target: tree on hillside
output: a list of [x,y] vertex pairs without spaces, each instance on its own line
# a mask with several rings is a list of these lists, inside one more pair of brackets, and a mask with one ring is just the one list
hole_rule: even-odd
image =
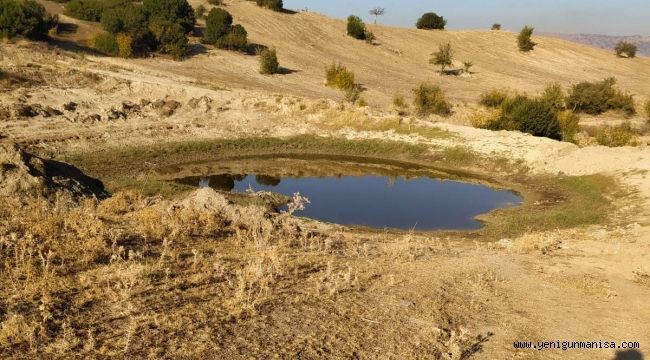
[[534,30],[535,29],[526,25],[521,31],[518,37],[518,46],[520,51],[527,52],[532,51],[537,44],[533,42],[531,38]]
[[444,30],[445,26],[446,26],[447,22],[443,17],[436,14],[437,13],[430,12],[422,15],[417,21],[416,26],[419,29],[433,29]]
[[0,38],[11,38],[18,35],[36,39],[47,36],[47,31],[56,24],[56,19],[47,14],[44,7],[32,0],[19,1],[15,0],[0,0]]
[[451,44],[447,42],[447,44],[439,46],[439,50],[433,54],[433,56],[430,60],[431,64],[439,65],[441,68],[441,73],[444,73],[445,69],[453,64],[453,52]]
[[180,24],[186,33],[191,32],[194,28],[196,21],[194,10],[186,0],[144,0],[142,4],[144,12],[149,16],[150,21],[159,23],[168,22]]
[[374,24],[377,24],[377,19],[379,16],[383,16],[385,13],[385,8],[377,7],[375,7],[369,11],[369,14],[373,16],[374,16]]
[[496,23],[492,25],[491,30],[497,31],[501,30],[502,26],[501,24],[497,23]]
[[617,56],[622,57],[634,58],[636,56],[637,50],[637,46],[631,43],[625,41],[621,41],[616,45],[615,50]]
[[356,39],[363,40],[366,38],[366,28],[364,22],[359,17],[354,15],[350,15],[347,20],[348,21],[347,26],[347,34],[352,37]]
[[219,39],[227,34],[232,25],[233,19],[231,14],[225,10],[220,8],[213,8],[209,13],[206,20],[206,26],[202,40],[202,42],[209,44],[215,44]]

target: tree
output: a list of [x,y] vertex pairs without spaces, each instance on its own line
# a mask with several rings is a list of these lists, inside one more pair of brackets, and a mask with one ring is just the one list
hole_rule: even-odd
[[493,30],[497,31],[501,30],[502,26],[501,24],[497,23],[496,23],[492,25],[491,30]]
[[11,38],[18,35],[36,39],[45,37],[48,30],[56,24],[56,18],[47,15],[44,7],[32,0],[19,1],[15,0],[0,0],[0,38]]
[[383,16],[385,13],[385,8],[377,7],[375,7],[369,11],[369,14],[373,16],[374,16],[374,24],[377,24],[377,19],[379,16]]
[[279,64],[276,51],[273,47],[272,49],[264,49],[260,54],[260,73],[268,75],[278,73],[279,69]]
[[447,42],[447,44],[439,46],[439,50],[432,55],[434,56],[430,59],[430,63],[441,66],[441,73],[444,73],[445,68],[453,64],[453,52],[451,44]]
[[445,26],[446,26],[447,22],[442,16],[438,16],[436,13],[430,12],[422,15],[417,21],[416,26],[419,29],[433,29],[444,30]]
[[464,72],[470,74],[471,74],[471,69],[474,65],[475,64],[471,61],[466,61],[464,62],[463,63]]
[[274,11],[278,11],[279,12],[283,10],[283,1],[281,0],[256,0],[257,5],[261,7],[264,7],[270,9]]
[[187,52],[188,39],[185,32],[185,28],[179,23],[170,21],[156,21],[149,25],[159,45],[158,50],[163,53],[172,55],[177,60],[181,60]]
[[144,0],[142,4],[143,10],[149,17],[150,21],[154,21],[160,24],[166,22],[172,22],[181,25],[185,33],[188,33],[193,30],[196,22],[196,20],[193,9],[187,1],[188,0]]
[[531,39],[532,35],[535,29],[526,25],[521,31],[518,37],[518,46],[520,51],[527,52],[532,51],[536,45]]
[[621,41],[616,45],[615,49],[616,55],[620,57],[624,57],[633,58],[636,56],[637,50],[637,46],[631,43],[625,41]]
[[205,14],[207,13],[207,10],[205,6],[201,4],[194,10],[195,16],[197,19],[201,19],[205,18]]
[[347,34],[352,37],[356,39],[363,40],[366,38],[366,30],[364,22],[359,17],[354,15],[350,15],[347,20],[348,21],[347,26]]
[[206,21],[206,26],[202,42],[209,44],[216,44],[218,40],[227,34],[232,25],[233,19],[230,13],[220,8],[214,8],[210,11]]
[[228,32],[217,41],[216,46],[222,49],[241,51],[247,50],[248,45],[247,36],[247,32],[242,25],[237,24],[231,27]]

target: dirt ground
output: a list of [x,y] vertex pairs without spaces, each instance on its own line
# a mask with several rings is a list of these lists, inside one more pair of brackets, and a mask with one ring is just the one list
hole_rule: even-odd
[[[587,359],[637,359],[650,355],[650,313],[647,308],[650,284],[650,152],[647,147],[583,147],[513,132],[494,132],[463,126],[476,105],[459,106],[451,119],[400,117],[386,108],[395,92],[407,93],[414,79],[435,77],[434,69],[422,70],[432,43],[450,40],[458,44],[459,57],[477,57],[477,74],[467,79],[440,79],[456,103],[475,100],[480,92],[504,81],[520,91],[536,91],[549,81],[571,82],[616,75],[624,88],[647,97],[650,62],[642,57],[623,64],[603,51],[551,39],[542,39],[533,59],[516,53],[512,34],[467,32],[423,33],[405,29],[372,28],[382,44],[351,54],[347,39],[336,30],[342,23],[311,13],[269,14],[246,2],[232,2],[227,7],[248,30],[253,41],[277,46],[284,66],[297,72],[268,78],[256,74],[256,58],[214,50],[180,63],[164,59],[118,60],[79,54],[42,44],[21,41],[2,45],[0,109],[0,143],[15,143],[32,153],[55,159],[171,143],[247,137],[286,137],[305,134],[353,140],[372,139],[424,146],[428,153],[461,147],[491,159],[504,159],[532,176],[575,176],[601,174],[614,178],[625,191],[611,200],[612,208],[603,224],[530,232],[515,238],[470,238],[465,234],[369,233],[267,213],[268,209],[229,204],[221,195],[204,190],[164,199],[123,192],[107,200],[77,204],[64,200],[27,200],[21,196],[1,197],[0,259],[5,276],[0,284],[0,351],[9,358],[66,358],[73,356],[104,358],[292,358]],[[338,95],[322,85],[322,67],[335,58],[350,64],[366,87],[372,109],[337,103]],[[640,349],[518,350],[513,341],[593,341],[640,342]],[[512,48],[504,57],[496,48]]]

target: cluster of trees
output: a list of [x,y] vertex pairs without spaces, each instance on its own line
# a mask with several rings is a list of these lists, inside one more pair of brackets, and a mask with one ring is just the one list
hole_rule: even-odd
[[578,129],[579,118],[577,113],[600,114],[609,110],[621,111],[628,115],[636,113],[633,97],[624,93],[615,87],[615,79],[611,78],[596,82],[584,82],[571,86],[567,95],[559,84],[548,85],[541,95],[535,97],[519,94],[510,94],[496,89],[481,95],[480,104],[487,107],[498,109],[494,116],[478,126],[493,130],[515,130],[553,139],[568,141],[573,141],[573,137]]
[[220,8],[213,8],[208,15],[206,21],[206,26],[202,40],[203,43],[215,45],[219,48],[232,50],[243,51],[247,50],[248,44],[247,37],[247,33],[244,27],[238,24],[233,26],[233,18],[231,14],[225,10]]
[[65,6],[64,12],[69,16],[85,20],[101,22],[103,28],[106,32],[98,35],[93,39],[92,44],[97,50],[108,55],[126,57],[145,55],[150,52],[155,51],[172,55],[176,59],[180,59],[186,55],[188,47],[188,34],[193,31],[196,21],[194,10],[186,0],[144,0],[140,3],[132,0],[71,0]]
[[33,39],[38,39],[46,37],[48,30],[57,25],[57,19],[47,14],[43,6],[32,0],[0,0],[0,38],[11,38],[17,36],[22,36]]

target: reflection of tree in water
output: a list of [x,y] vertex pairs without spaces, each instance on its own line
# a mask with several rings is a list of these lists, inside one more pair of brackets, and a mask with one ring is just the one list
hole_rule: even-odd
[[234,189],[235,185],[235,181],[240,181],[244,179],[247,175],[241,175],[219,174],[221,175],[216,175],[196,177],[189,177],[175,180],[175,182],[188,185],[195,186],[204,187],[208,186],[214,189],[224,191],[230,191]]
[[267,175],[256,175],[255,178],[256,182],[260,185],[267,186],[272,186],[274,187],[280,184],[281,180],[281,178]]

